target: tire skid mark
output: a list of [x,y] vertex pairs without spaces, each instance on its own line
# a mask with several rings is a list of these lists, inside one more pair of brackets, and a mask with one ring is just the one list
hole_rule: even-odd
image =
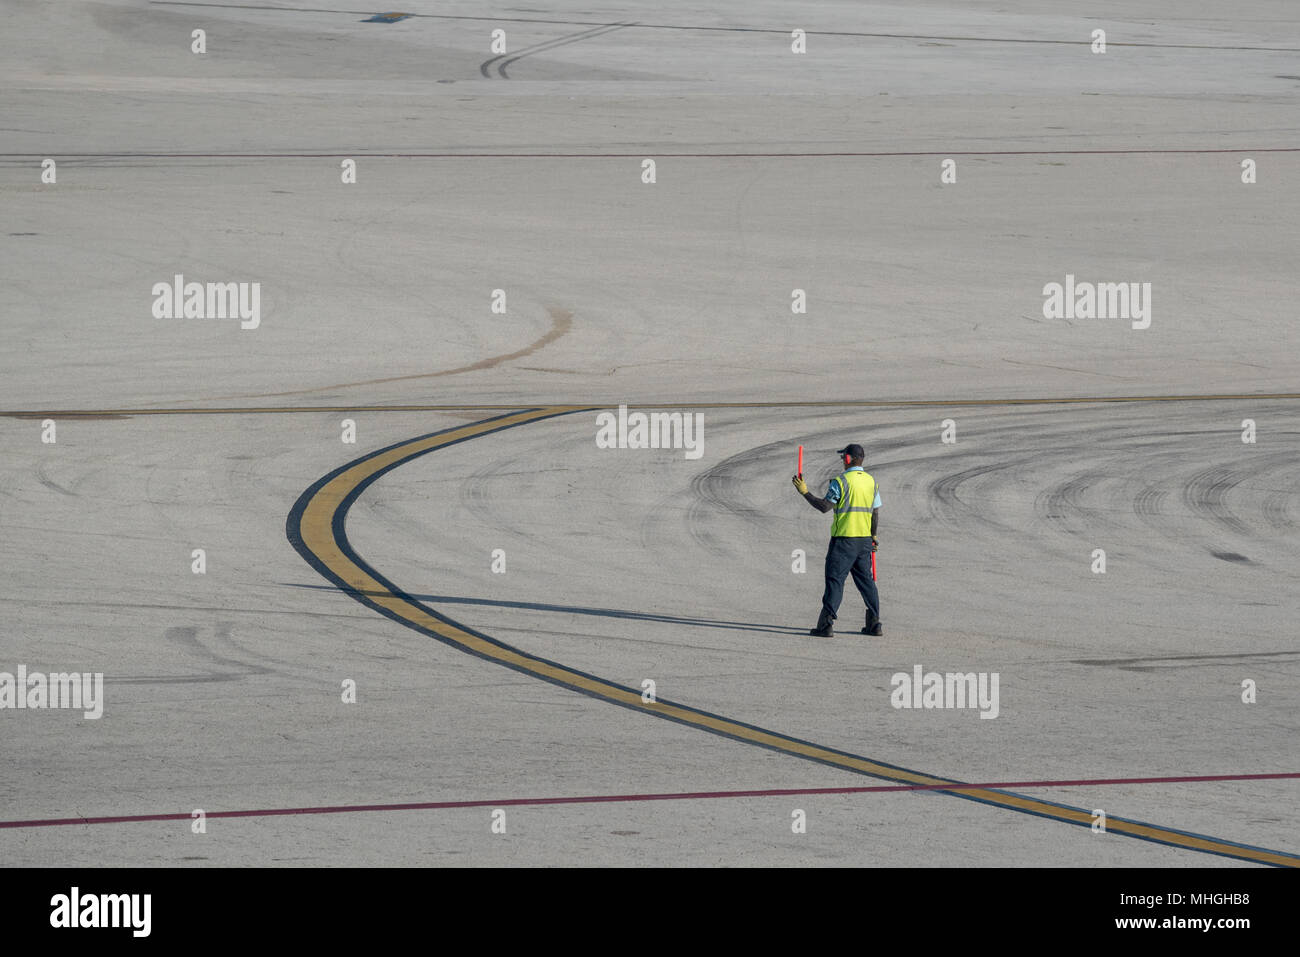
[[1197,472],[1183,488],[1183,501],[1194,512],[1208,517],[1229,530],[1242,535],[1250,535],[1250,528],[1227,507],[1227,495],[1249,476],[1249,472],[1237,467],[1218,464]]
[[480,64],[480,74],[486,78],[491,78],[491,72],[494,66],[498,76],[503,79],[510,79],[505,69],[523,58],[531,55],[599,36],[633,25],[632,21],[604,24],[588,30],[525,47],[514,54],[501,54],[493,57]]
[[500,364],[530,355],[560,338],[569,332],[572,326],[572,312],[548,306],[548,312],[552,321],[551,328],[542,336],[529,345],[510,353],[494,356],[463,366],[439,371],[416,373],[273,393],[245,394],[216,397],[221,399],[236,398],[269,398],[298,395],[403,381],[443,377],[492,368]]

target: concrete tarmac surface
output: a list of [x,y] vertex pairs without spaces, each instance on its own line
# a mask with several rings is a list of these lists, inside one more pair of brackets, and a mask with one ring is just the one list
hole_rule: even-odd
[[[1295,622],[1300,603],[1300,341],[1295,318],[1300,227],[1300,12],[1284,1],[1043,3],[570,2],[525,7],[412,0],[392,24],[334,0],[0,3],[0,606],[0,861],[9,866],[1300,866],[1300,661]],[[861,636],[862,601],[849,582],[833,640],[814,639],[829,523],[790,487],[800,444],[811,491],[822,495],[844,444],[860,442],[882,493],[879,568],[884,637]],[[19,672],[103,674],[102,718],[4,697]],[[601,422],[620,407],[696,425],[663,448],[603,447]],[[898,707],[917,670],[983,679],[997,699]],[[1099,293],[1108,315],[1046,308],[1051,283]],[[209,284],[228,284],[245,313],[206,318]]]

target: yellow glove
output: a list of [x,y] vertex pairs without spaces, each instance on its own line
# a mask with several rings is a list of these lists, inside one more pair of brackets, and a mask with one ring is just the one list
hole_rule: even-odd
[[802,495],[808,493],[808,488],[801,475],[796,475],[791,479],[798,492]]

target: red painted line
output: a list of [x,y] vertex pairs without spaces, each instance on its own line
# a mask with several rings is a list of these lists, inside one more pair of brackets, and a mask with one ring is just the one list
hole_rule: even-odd
[[990,150],[773,152],[662,152],[648,150],[632,153],[478,152],[400,152],[372,153],[361,151],[342,153],[307,152],[279,153],[157,153],[135,152],[95,153],[0,153],[0,159],[29,159],[53,155],[62,159],[299,159],[385,158],[473,159],[494,158],[565,159],[716,158],[856,158],[986,156],[1116,155],[1293,153],[1300,152],[1300,147],[1278,147],[1262,148],[1243,147],[1239,148],[1205,148]]
[[[947,791],[982,789],[1078,787],[1118,785],[1242,781],[1274,779],[1300,779],[1300,772],[1279,773],[1035,781],[1014,781],[965,784],[860,786],[852,787],[777,789],[583,796],[361,805],[354,805],[205,812],[207,819],[419,810],[435,810],[492,807],[533,806],[789,796],[828,795],[936,790]],[[56,826],[192,820],[191,813],[160,814],[9,821],[0,822],[0,828],[26,828]]]

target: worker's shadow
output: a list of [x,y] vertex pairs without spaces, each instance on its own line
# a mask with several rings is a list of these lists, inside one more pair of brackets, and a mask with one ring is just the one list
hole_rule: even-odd
[[[766,624],[740,622],[717,619],[697,618],[613,609],[543,603],[425,594],[407,592],[398,594],[422,602],[438,605],[484,606],[546,612],[564,613],[607,618],[633,620],[727,630],[756,631],[783,635],[806,634],[805,630]],[[286,583],[294,587],[333,591],[338,590],[367,597],[386,597],[391,593],[384,591],[369,591],[325,585]]]

